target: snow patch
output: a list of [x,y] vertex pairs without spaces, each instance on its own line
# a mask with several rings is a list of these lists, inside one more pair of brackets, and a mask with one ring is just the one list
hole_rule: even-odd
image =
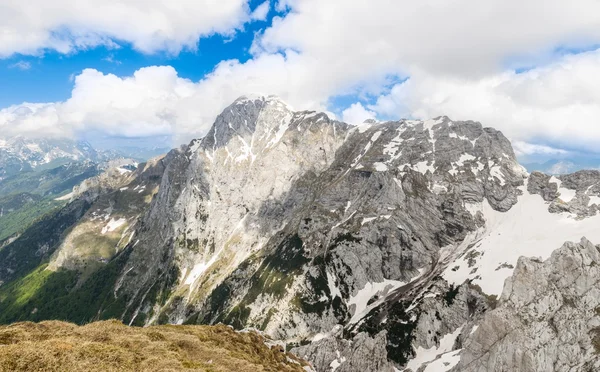
[[444,354],[434,361],[427,365],[423,372],[444,372],[448,371],[458,364],[460,360],[460,352],[463,350],[461,349],[453,351]]
[[412,166],[413,169],[420,173],[424,174],[428,171],[429,171],[433,174],[435,170],[436,169],[432,166],[434,165],[428,165],[429,162],[427,161],[421,161]]
[[368,307],[368,301],[374,296],[379,294],[384,296],[403,285],[408,284],[404,282],[386,279],[382,282],[376,283],[366,283],[365,287],[357,292],[358,293],[347,300],[347,307],[350,308],[353,304],[355,307],[354,312],[350,323],[356,323],[363,315],[363,314]]
[[196,281],[206,270],[208,268],[216,261],[218,254],[215,254],[208,262],[204,262],[196,263],[189,273],[185,280],[184,284],[192,286]]
[[[330,372],[333,372],[339,368],[343,362],[344,363],[346,360],[346,358],[344,357],[339,358],[338,356],[338,359],[333,360],[330,364],[330,368],[331,368]],[[338,353],[339,355],[339,352]]]
[[378,218],[376,217],[366,217],[368,218],[363,218],[363,220],[361,222],[361,226],[374,220]]
[[387,165],[383,163],[379,162],[377,162],[373,164],[376,171],[380,172],[387,171],[388,169]]
[[391,156],[388,162],[392,162],[400,156],[399,149],[400,146],[404,140],[400,137],[406,129],[406,127],[402,126],[397,128],[397,132],[398,132],[397,136],[393,138],[390,142],[383,147],[383,154]]
[[[436,360],[437,356],[452,351],[453,346],[456,339],[459,335],[463,327],[461,326],[451,333],[443,336],[439,342],[439,346],[426,349],[420,346],[415,351],[415,357],[407,363],[407,367],[416,372],[423,364]],[[450,366],[446,369],[438,369],[434,371],[445,371],[451,368]],[[433,369],[429,370],[429,365],[426,370],[433,371]],[[455,351],[456,355],[460,350]]]
[[476,159],[476,157],[472,155],[468,154],[464,153],[466,154],[462,154],[459,159],[456,163],[459,166],[463,166],[465,161],[471,161]]
[[558,188],[558,191],[560,194],[559,198],[566,203],[570,202],[576,195],[576,190],[568,189],[564,187],[562,187],[562,181],[557,178],[554,176],[552,176],[549,181],[551,183],[556,183]]
[[506,183],[504,176],[501,171],[501,167],[499,165],[495,165],[490,168],[490,176],[493,177],[498,178],[501,186],[504,186]]
[[69,200],[73,197],[74,193],[72,192],[61,197],[54,199],[57,201],[64,201]]
[[103,228],[101,232],[102,234],[106,234],[107,232],[111,232],[122,226],[122,225],[126,223],[126,219],[125,218],[121,218],[117,220],[116,221],[113,217]]

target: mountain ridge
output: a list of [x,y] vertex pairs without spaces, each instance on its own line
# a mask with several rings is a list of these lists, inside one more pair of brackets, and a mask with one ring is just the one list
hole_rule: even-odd
[[[74,321],[117,317],[127,324],[197,323],[210,324],[221,322],[240,328],[254,327],[288,344],[297,354],[312,362],[317,371],[388,370],[409,366],[413,371],[433,363],[438,353],[458,364],[460,344],[455,348],[455,341],[468,339],[480,320],[497,306],[498,287],[510,276],[520,256],[534,247],[547,256],[567,239],[581,239],[580,233],[599,241],[596,225],[600,203],[600,172],[580,172],[559,177],[527,172],[518,163],[510,143],[502,133],[472,121],[454,121],[444,116],[425,121],[407,120],[353,126],[333,120],[323,113],[293,110],[278,98],[247,97],[238,99],[221,113],[205,137],[195,140],[110,186],[72,202],[90,204],[83,219],[77,216],[74,227],[64,228],[60,242],[49,247],[47,255],[54,272],[45,283],[49,287],[53,276],[74,275],[79,283],[59,296],[64,303],[76,303],[95,290],[101,297]],[[57,259],[66,252],[64,242],[73,240],[73,232],[92,221],[88,235],[102,237],[113,227],[116,249],[84,276],[80,268],[61,265]],[[40,309],[34,295],[25,301],[35,320],[53,315],[53,306]],[[146,198],[133,209],[123,207],[143,185]],[[91,262],[76,244],[69,254],[82,262]],[[530,224],[526,214],[532,212],[543,224]],[[561,232],[560,226],[575,226],[570,234]]]

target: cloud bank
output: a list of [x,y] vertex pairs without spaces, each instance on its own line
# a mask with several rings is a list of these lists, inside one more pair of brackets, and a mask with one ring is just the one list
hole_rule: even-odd
[[[471,119],[501,130],[520,145],[522,153],[547,153],[565,148],[579,148],[594,152],[600,139],[600,52],[589,47],[600,43],[600,2],[593,0],[558,1],[472,0],[441,1],[337,0],[279,0],[274,8],[286,12],[274,18],[270,26],[256,35],[251,49],[252,58],[244,63],[235,60],[223,61],[199,82],[182,79],[170,66],[152,66],[138,70],[132,76],[120,77],[88,69],[76,77],[71,98],[63,102],[18,105],[0,111],[1,131],[24,132],[71,133],[92,128],[118,135],[140,135],[171,134],[179,141],[203,135],[221,110],[239,96],[250,92],[279,95],[297,109],[336,110],[344,120],[355,124],[367,119],[428,118],[443,114],[456,120]],[[14,22],[0,20],[0,54],[35,53],[44,47],[68,53],[80,48],[126,39],[142,52],[166,51],[172,53],[195,46],[199,37],[213,33],[231,34],[253,19],[266,17],[270,3],[265,3],[252,12],[244,1],[228,0],[215,5],[208,0],[196,2],[166,2],[155,0],[140,8],[132,1],[118,6],[109,1],[89,2],[93,16],[50,15],[48,21],[40,22],[20,5],[13,5]],[[345,107],[332,107],[335,96],[355,95],[358,101]],[[34,35],[25,39],[32,41],[15,46],[5,35],[13,34]],[[525,72],[515,73],[517,67],[529,67]],[[123,14],[132,14],[125,23]]]

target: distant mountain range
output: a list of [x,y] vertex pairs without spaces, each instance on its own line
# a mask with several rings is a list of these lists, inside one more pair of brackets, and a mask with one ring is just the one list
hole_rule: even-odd
[[553,175],[573,173],[580,170],[589,169],[593,169],[600,170],[600,158],[592,157],[570,157],[572,158],[552,159],[542,162],[523,163],[523,164],[529,172],[538,171]]
[[71,192],[73,187],[115,165],[114,159],[122,159],[120,163],[133,163],[154,156],[162,151],[167,153],[168,149],[153,148],[147,149],[143,148],[129,147],[118,150],[96,150],[87,141],[79,141],[63,138],[29,138],[18,136],[7,138],[0,137],[0,240],[13,236],[24,230],[31,223],[42,216],[64,206],[69,201],[60,197]]

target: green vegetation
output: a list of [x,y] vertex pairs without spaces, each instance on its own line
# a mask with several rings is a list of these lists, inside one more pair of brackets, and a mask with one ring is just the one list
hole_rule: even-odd
[[[214,317],[219,322],[231,325],[238,329],[246,327],[250,311],[248,305],[253,303],[260,295],[271,295],[278,299],[283,298],[296,276],[302,274],[302,268],[309,260],[304,254],[303,243],[298,234],[285,237],[274,250],[263,257],[252,256],[243,262],[228,278],[214,289],[207,301],[210,305],[210,310],[201,320],[205,323],[211,323]],[[232,291],[232,287],[238,275],[258,265],[254,274],[247,282],[248,290],[241,302],[235,306],[228,313],[224,312],[230,304],[227,302]],[[268,319],[255,326],[263,328],[267,326]],[[274,314],[268,313],[267,318]]]
[[75,186],[79,184],[84,180],[100,173],[97,165],[89,163],[71,163],[54,168],[35,171],[24,171],[3,180],[0,184],[0,196],[4,196],[22,193],[27,193],[36,194],[42,196],[58,196],[62,194],[66,191],[70,191]]
[[592,344],[594,348],[594,350],[596,354],[600,354],[600,327],[596,327],[590,331],[591,336],[592,340]]
[[63,164],[59,163],[52,166],[47,165],[34,171],[24,171],[0,181],[0,247],[2,241],[22,232],[42,217],[59,209],[65,205],[67,201],[60,201],[55,199],[69,192],[84,180],[99,174],[97,165],[89,163],[75,163]]
[[24,277],[37,267],[54,252],[61,238],[62,234],[76,222],[77,222],[89,207],[89,203],[79,200],[56,212],[50,214],[39,219],[16,240],[3,248],[0,252],[0,281],[6,283],[16,278]]
[[[21,194],[0,197],[0,206],[3,210],[0,220],[0,241],[23,232],[28,227],[32,225],[35,221],[41,217],[57,210],[65,205],[65,202],[55,200],[54,197],[47,197],[43,198],[34,194],[23,193]],[[16,201],[23,201],[23,203],[19,203]]]
[[6,284],[0,288],[0,323],[8,323],[25,320],[39,321],[49,319],[67,320],[81,324],[98,319],[120,318],[126,310],[126,299],[122,297],[114,298],[112,289],[131,251],[130,249],[117,256],[103,268],[90,276],[79,288],[74,288],[79,274],[73,271],[61,270],[55,272],[46,269],[46,264],[41,265],[23,277]]

